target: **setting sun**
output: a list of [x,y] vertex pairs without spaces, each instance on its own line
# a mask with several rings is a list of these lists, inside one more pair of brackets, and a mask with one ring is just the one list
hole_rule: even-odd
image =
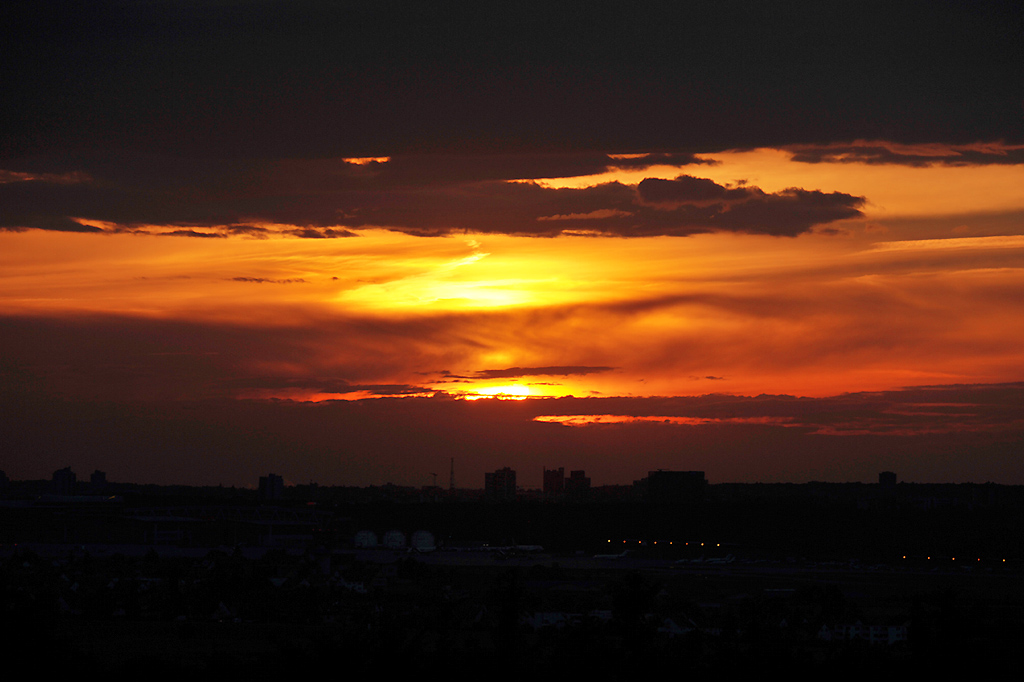
[[475,389],[475,395],[467,395],[465,399],[474,400],[490,397],[494,398],[514,400],[521,400],[525,399],[531,395],[529,387],[519,384],[507,385],[497,386]]

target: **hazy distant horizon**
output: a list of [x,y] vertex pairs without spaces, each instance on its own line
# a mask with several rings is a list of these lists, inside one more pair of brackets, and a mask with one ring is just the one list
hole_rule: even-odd
[[710,482],[876,481],[878,471],[895,470],[901,481],[1024,484],[1019,462],[1024,383],[993,386],[935,387],[825,398],[705,396],[669,398],[550,398],[521,400],[430,398],[389,398],[318,402],[221,400],[149,402],[71,401],[26,394],[5,403],[5,413],[19,417],[5,422],[0,435],[5,444],[0,466],[13,479],[49,478],[54,470],[70,465],[81,477],[99,468],[112,480],[172,484],[251,486],[268,471],[281,475],[291,484],[314,482],[324,485],[429,485],[434,472],[446,488],[451,458],[455,458],[457,487],[482,488],[484,472],[508,466],[517,470],[519,486],[540,488],[542,468],[584,469],[595,485],[631,483],[655,469],[702,470]]

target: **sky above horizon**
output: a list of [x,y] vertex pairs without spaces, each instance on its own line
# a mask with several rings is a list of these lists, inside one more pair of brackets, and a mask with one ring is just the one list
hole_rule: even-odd
[[[326,483],[424,482],[422,471],[447,467],[445,451],[460,451],[465,472],[510,465],[588,468],[600,483],[634,480],[653,467],[700,469],[735,480],[866,480],[877,467],[917,473],[922,479],[1024,482],[1024,467],[1007,453],[1020,450],[1024,415],[1024,82],[1020,7],[948,3],[925,15],[906,10],[856,43],[866,17],[795,3],[768,17],[703,7],[622,16],[508,15],[489,10],[396,14],[394,8],[349,10],[325,3],[110,3],[60,13],[7,9],[11,53],[0,160],[0,374],[4,404],[35,431],[11,422],[1,433],[8,476],[42,476],[66,460],[164,482],[250,481],[269,470]],[[155,437],[147,416],[128,439],[119,426],[160,405],[219,465],[178,459],[172,437]],[[275,410],[260,426],[278,446],[253,460],[228,453],[254,444],[230,412]],[[365,449],[333,453],[327,437],[295,435],[296,424],[308,418],[318,434],[345,422]],[[446,403],[492,396],[533,400],[485,401],[502,413],[488,443],[473,426],[480,408]],[[772,413],[754,395],[811,399],[819,407]],[[937,433],[957,433],[958,452],[925,463]],[[645,450],[627,455],[596,445],[587,428]],[[220,422],[170,407],[201,401]],[[876,457],[855,452],[870,435],[885,440]],[[84,415],[93,409],[116,411],[105,430]],[[737,446],[772,451],[768,459],[730,454]],[[927,386],[935,401],[904,398]],[[719,460],[697,457],[696,442]]]

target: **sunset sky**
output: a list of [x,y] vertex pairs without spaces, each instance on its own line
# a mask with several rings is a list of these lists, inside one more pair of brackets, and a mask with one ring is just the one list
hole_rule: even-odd
[[5,9],[0,158],[0,466],[11,478],[41,478],[69,464],[83,477],[98,467],[112,480],[248,485],[271,470],[299,483],[425,485],[455,457],[459,486],[481,487],[485,470],[512,465],[524,486],[540,486],[542,466],[586,469],[596,484],[628,483],[655,468],[705,470],[710,481],[870,480],[887,468],[904,480],[1024,483],[1024,14],[1019,5],[994,3],[857,4],[846,12],[798,2],[750,11],[708,6],[581,15],[512,4],[493,10],[454,5],[402,14],[389,4],[359,9],[319,2],[112,2]]

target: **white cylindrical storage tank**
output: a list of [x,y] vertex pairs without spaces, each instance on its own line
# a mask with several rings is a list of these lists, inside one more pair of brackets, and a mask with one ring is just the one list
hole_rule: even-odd
[[391,530],[384,534],[384,546],[390,549],[405,549],[407,544],[406,536],[401,531],[395,530]]
[[414,532],[411,538],[411,544],[412,548],[418,551],[431,551],[437,548],[434,536],[431,532],[424,530],[419,530]]
[[357,548],[374,548],[378,546],[378,540],[376,535],[373,531],[367,530],[363,530],[356,533],[354,543]]

